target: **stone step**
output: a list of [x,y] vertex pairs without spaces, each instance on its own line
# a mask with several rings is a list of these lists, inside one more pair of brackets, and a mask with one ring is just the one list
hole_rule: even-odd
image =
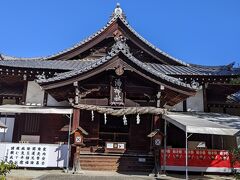
[[143,158],[143,157],[129,156],[101,156],[81,155],[80,158],[81,168],[84,170],[96,170],[123,171],[134,171],[151,172],[154,166],[154,161],[153,157],[144,157],[145,158],[145,162],[139,162],[139,158]]

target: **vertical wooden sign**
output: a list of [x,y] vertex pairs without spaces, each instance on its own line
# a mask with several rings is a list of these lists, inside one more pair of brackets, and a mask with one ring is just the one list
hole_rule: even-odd
[[124,83],[123,79],[119,77],[115,78],[113,78],[115,77],[111,78],[111,84],[110,82],[111,87],[110,92],[110,105],[111,105],[120,106],[118,105],[123,106],[124,104],[125,99],[124,92]]

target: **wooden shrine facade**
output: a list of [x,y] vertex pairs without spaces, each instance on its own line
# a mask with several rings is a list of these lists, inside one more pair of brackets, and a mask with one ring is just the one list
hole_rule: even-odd
[[[196,111],[232,113],[228,108],[240,108],[239,104],[226,101],[227,96],[240,90],[240,85],[228,85],[232,80],[239,77],[240,69],[231,64],[223,66],[206,66],[190,64],[175,58],[162,51],[140,36],[128,23],[122,10],[118,5],[106,26],[85,40],[68,49],[47,57],[35,58],[17,58],[0,54],[0,104],[15,104],[40,106],[71,107],[74,111],[71,130],[76,130],[79,126],[89,133],[84,138],[85,150],[92,153],[104,153],[108,142],[113,142],[120,146],[124,146],[124,152],[150,153],[152,146],[151,139],[146,136],[154,130],[159,129],[163,132],[163,121],[160,114],[173,109],[180,104],[178,111],[184,111],[191,110]],[[35,135],[40,136],[39,143],[52,143],[67,142],[68,128],[68,119],[61,115],[28,115],[23,113],[11,115],[15,120],[13,127],[12,141],[16,142],[21,141],[22,135]],[[170,126],[169,137],[172,146],[179,145],[182,131]],[[175,134],[180,135],[177,143]],[[219,106],[224,109],[215,109]],[[2,119],[5,114],[1,114]],[[197,141],[199,137],[194,137]],[[207,136],[206,141],[210,141]]]

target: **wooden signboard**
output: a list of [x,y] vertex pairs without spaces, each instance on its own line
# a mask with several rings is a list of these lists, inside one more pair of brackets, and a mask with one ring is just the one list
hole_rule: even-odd
[[83,145],[83,136],[80,131],[75,131],[74,136],[74,144],[77,145]]
[[124,153],[126,150],[126,142],[106,142],[105,145],[105,152],[109,152]]
[[120,104],[120,106],[124,105],[124,98],[125,100],[124,93],[124,83],[122,78],[112,78],[111,84],[110,97],[110,105],[114,105],[119,106]]
[[161,130],[157,129],[153,131],[147,136],[151,138],[152,138],[154,148],[155,147],[156,148],[160,148],[162,143],[163,136],[165,136],[159,131]]
[[72,132],[73,136],[74,134],[74,144],[79,146],[83,146],[84,145],[83,142],[84,137],[82,137],[89,134],[84,130],[84,129],[79,126],[78,128],[73,131]]

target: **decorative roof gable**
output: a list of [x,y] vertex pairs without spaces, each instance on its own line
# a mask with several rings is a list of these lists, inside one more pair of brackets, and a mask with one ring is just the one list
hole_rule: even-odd
[[137,67],[137,69],[141,71],[141,70],[148,74],[161,84],[161,83],[171,89],[172,87],[170,86],[176,86],[180,89],[182,89],[181,92],[183,92],[187,94],[192,94],[190,93],[196,92],[197,89],[188,84],[185,83],[176,78],[166,75],[158,71],[157,71],[153,68],[135,58],[131,53],[126,41],[125,37],[120,37],[115,39],[116,41],[114,45],[112,46],[111,50],[106,56],[99,59],[87,65],[77,69],[70,71],[58,74],[57,76],[50,78],[46,79],[42,78],[36,81],[45,89],[50,89],[54,87],[54,88],[62,86],[64,84],[72,84],[72,80],[73,78],[75,82],[75,78],[83,77],[83,78],[91,76],[91,75],[86,76],[86,73],[88,73],[95,70],[95,69],[100,68],[104,71],[105,71],[105,64],[113,60],[113,59],[121,54],[127,58],[130,63]]

